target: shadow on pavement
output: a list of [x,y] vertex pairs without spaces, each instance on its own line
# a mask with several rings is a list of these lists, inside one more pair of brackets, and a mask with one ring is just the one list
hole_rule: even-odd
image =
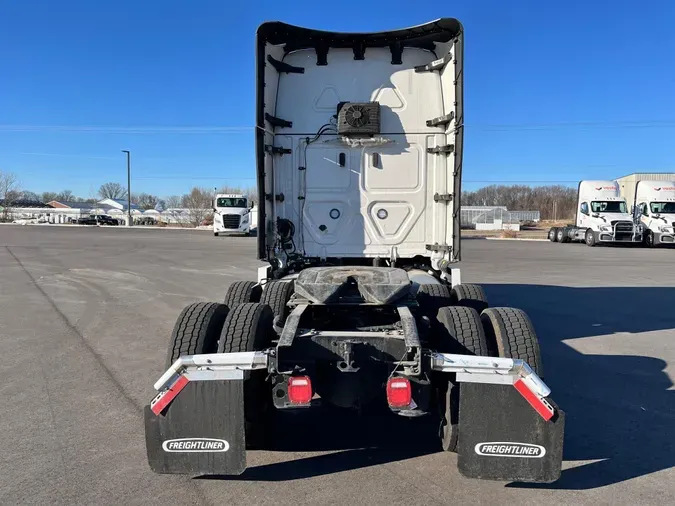
[[567,413],[564,457],[566,461],[597,461],[563,471],[560,481],[547,485],[509,484],[513,487],[524,487],[581,490],[605,486],[671,468],[675,463],[675,391],[669,390],[674,384],[665,372],[666,362],[654,357],[621,355],[584,355],[566,344],[562,340],[603,336],[605,344],[615,333],[631,333],[630,339],[642,339],[639,333],[675,329],[675,288],[655,287],[600,287],[578,288],[538,285],[483,285],[492,306],[507,305],[524,309],[532,320],[540,340],[547,384],[552,388],[552,397]]
[[319,455],[249,468],[241,476],[202,476],[197,479],[206,479],[243,481],[279,481],[294,480],[375,466],[408,459],[440,451],[437,436],[438,422],[435,417],[420,419],[408,419],[389,413],[363,417],[328,408],[298,414],[284,413],[277,422],[276,431],[283,435],[273,449],[277,451],[302,452],[333,451],[333,453]]
[[[585,490],[609,485],[670,468],[675,464],[675,392],[667,390],[674,385],[665,372],[666,362],[653,357],[618,355],[584,355],[567,345],[564,340],[602,336],[606,343],[615,333],[632,333],[631,339],[641,339],[639,333],[675,329],[675,288],[605,287],[577,288],[540,285],[484,285],[492,307],[509,306],[524,309],[531,318],[541,342],[546,382],[552,389],[552,397],[567,413],[564,457],[566,461],[597,461],[565,470],[557,482],[546,485],[511,483],[509,487]],[[368,467],[411,458],[439,451],[436,418],[409,420],[397,416],[359,417],[329,410],[284,417],[277,430],[284,435],[275,451],[335,451],[339,452],[250,468],[241,476],[206,476],[201,479],[220,479],[274,481],[299,479]]]

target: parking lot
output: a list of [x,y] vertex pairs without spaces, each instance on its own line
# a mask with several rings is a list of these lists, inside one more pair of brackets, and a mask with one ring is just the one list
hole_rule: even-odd
[[180,309],[192,301],[221,300],[230,281],[256,278],[255,238],[215,238],[210,232],[32,226],[1,226],[0,231],[0,397],[3,450],[0,460],[0,496],[4,504],[489,504],[494,502],[524,504],[675,504],[675,393],[672,379],[675,372],[675,251],[631,248],[589,248],[582,244],[475,240],[463,240],[463,280],[483,284],[493,306],[510,305],[527,310],[541,340],[546,382],[553,389],[552,397],[568,414],[562,479],[553,484],[532,486],[467,480],[457,473],[454,454],[436,452],[432,432],[413,431],[406,420],[358,422],[348,417],[333,419],[308,417],[290,422],[282,437],[289,451],[249,452],[249,469],[240,477],[198,479],[153,475],[145,460],[142,408],[153,395],[152,385],[162,372],[169,335]]

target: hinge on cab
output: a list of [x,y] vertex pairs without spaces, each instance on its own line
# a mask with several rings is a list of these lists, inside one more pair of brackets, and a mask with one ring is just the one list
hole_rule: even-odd
[[270,194],[265,194],[265,198],[266,200],[272,202],[270,201],[274,200],[278,202],[284,202],[285,198],[284,193],[274,195]]
[[286,154],[290,154],[292,153],[291,149],[275,146],[269,145],[265,145],[265,151],[269,154],[275,155],[277,154],[282,155]]
[[434,154],[443,154],[448,155],[453,153],[454,151],[454,145],[452,144],[447,144],[449,145],[435,146],[437,147],[427,148],[427,153]]
[[426,246],[426,250],[436,252],[450,252],[452,251],[452,247],[448,245],[441,245],[436,243],[436,244],[431,245],[427,244]]
[[436,193],[434,196],[434,200],[435,202],[444,201],[452,201],[453,199],[453,195],[451,194],[442,194]]

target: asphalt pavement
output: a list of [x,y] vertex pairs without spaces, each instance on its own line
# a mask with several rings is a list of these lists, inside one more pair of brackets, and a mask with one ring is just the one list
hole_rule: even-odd
[[209,232],[33,226],[1,226],[0,233],[0,432],[4,444],[0,460],[0,504],[184,504],[495,504],[675,504],[675,394],[673,384],[675,354],[675,251],[534,242],[466,240],[462,243],[464,281],[482,283],[493,306],[511,305],[528,311],[540,338],[546,379],[556,401],[567,413],[564,472],[557,483],[537,486],[467,480],[458,474],[454,454],[437,452],[432,435],[411,432],[406,424],[360,423],[350,418],[301,420],[284,435],[289,451],[248,452],[249,469],[240,477],[199,479],[152,474],[146,463],[141,407],[153,396],[152,384],[161,375],[171,329],[181,308],[194,301],[221,300],[229,283],[241,279],[256,279],[255,238],[214,237]]

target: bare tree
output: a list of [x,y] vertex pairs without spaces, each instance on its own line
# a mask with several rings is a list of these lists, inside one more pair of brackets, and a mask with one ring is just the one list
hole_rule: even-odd
[[19,184],[16,175],[10,172],[5,172],[0,169],[0,207],[3,211],[1,217],[3,222],[9,220],[9,209],[14,201],[20,196],[19,189]]
[[141,193],[139,194],[132,194],[132,203],[136,204],[144,210],[153,209],[155,208],[158,202],[158,198],[153,195],[145,193]]
[[41,200],[45,203],[47,203],[51,201],[57,200],[58,194],[55,192],[43,192],[41,195]]
[[59,192],[54,200],[56,200],[62,202],[70,202],[77,201],[77,199],[71,190],[64,190],[60,192]]
[[206,218],[212,214],[212,204],[213,191],[208,189],[195,187],[189,193],[183,196],[182,201],[182,206],[188,210],[189,223],[195,227],[200,225]]
[[165,202],[165,208],[180,208],[182,205],[182,200],[180,196],[174,195],[172,196],[166,197]]
[[119,183],[113,182],[103,183],[99,189],[99,196],[103,199],[122,199],[127,196],[127,192],[125,188]]
[[36,193],[29,191],[23,190],[25,191],[20,192],[19,199],[27,201],[35,202],[39,202],[40,198]]

